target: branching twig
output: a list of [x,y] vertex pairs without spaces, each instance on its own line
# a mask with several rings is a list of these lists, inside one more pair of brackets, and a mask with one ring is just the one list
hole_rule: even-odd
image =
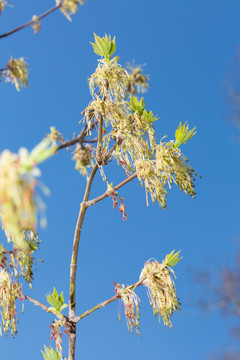
[[47,313],[51,313],[55,315],[60,319],[68,322],[69,321],[68,317],[65,316],[59,312],[55,312],[49,307],[48,307],[37,300],[34,299],[26,295],[22,294],[22,297],[27,300],[31,302],[35,305],[39,307],[43,310],[47,312]]
[[64,143],[58,146],[56,151],[72,146],[78,143],[84,142],[83,141],[87,133],[87,127],[88,129],[87,125],[85,125],[82,130],[80,134],[75,138],[74,138],[71,140],[67,141]]
[[137,177],[137,173],[134,173],[134,174],[130,176],[123,181],[119,184],[108,190],[103,194],[96,198],[89,201],[84,205],[87,207],[89,207],[106,198],[106,197],[110,196],[113,191],[116,190],[116,191],[123,186]]
[[[99,304],[95,306],[89,310],[86,311],[80,315],[76,317],[74,321],[77,323],[85,317],[89,315],[96,310],[100,309],[105,306],[118,299],[120,298],[118,297],[120,296],[116,295],[111,298],[102,302]],[[141,280],[130,286],[131,290],[133,290],[137,287],[143,284],[143,280]]]
[[[19,31],[25,28],[34,24],[35,22],[35,20],[32,20],[28,22],[8,32],[4,34],[0,35],[0,39],[3,38],[7,37],[13,34],[14,33]],[[61,2],[60,4],[55,6],[39,16],[37,18],[38,21],[47,16],[53,12],[58,9],[62,6]]]
[[74,145],[78,143],[81,144],[84,142],[90,143],[97,142],[97,139],[90,140],[86,140],[85,137],[87,136],[87,132],[92,130],[95,127],[96,123],[95,121],[91,126],[89,129],[87,124],[85,124],[79,135],[71,140],[67,141],[64,143],[58,146],[56,151],[66,148],[67,148]]

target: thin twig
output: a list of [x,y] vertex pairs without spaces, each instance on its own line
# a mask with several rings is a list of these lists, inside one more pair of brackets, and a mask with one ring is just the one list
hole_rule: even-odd
[[99,125],[98,138],[97,149],[96,158],[98,162],[98,164],[101,160],[102,141],[103,124],[103,117],[101,113],[99,113]]
[[85,125],[82,130],[78,137],[71,139],[73,140],[67,141],[64,143],[58,146],[56,151],[72,146],[76,144],[76,143],[80,143],[83,142],[85,135],[86,137],[87,132],[87,128],[88,128],[86,124]]
[[60,319],[65,321],[69,321],[68,318],[59,312],[56,312],[51,309],[51,308],[46,306],[37,300],[34,299],[26,295],[22,294],[22,297],[27,300],[31,302],[35,305],[39,307],[43,310],[47,312],[47,313],[51,313],[55,315]]
[[[89,310],[86,311],[80,315],[76,317],[74,321],[77,323],[85,317],[89,315],[96,310],[100,309],[104,307],[114,301],[121,298],[117,295],[114,296],[110,298],[111,299],[106,300],[95,306]],[[139,280],[139,281],[129,287],[132,291],[133,290],[137,287],[143,284],[143,280]]]
[[96,123],[97,122],[93,122],[89,128],[87,124],[86,123],[78,136],[69,141],[67,141],[64,143],[58,146],[56,151],[66,148],[67,148],[74,145],[78,143],[81,144],[84,142],[89,142],[89,143],[93,142],[97,142],[97,139],[90,140],[86,140],[85,137],[87,136],[87,132],[92,130],[95,127]]
[[[4,34],[0,35],[0,39],[3,38],[7,37],[18,31],[22,30],[22,29],[32,25],[35,23],[35,20],[32,20],[28,22],[8,32]],[[60,4],[53,7],[41,15],[37,17],[37,19],[38,21],[47,16],[51,13],[58,9],[62,6],[62,3],[60,3]]]
[[98,197],[87,202],[86,202],[85,206],[88,207],[89,207],[104,199],[109,196],[114,192],[114,190],[116,191],[123,186],[137,177],[137,173],[134,173],[134,174],[127,178],[119,184],[108,190],[103,194]]

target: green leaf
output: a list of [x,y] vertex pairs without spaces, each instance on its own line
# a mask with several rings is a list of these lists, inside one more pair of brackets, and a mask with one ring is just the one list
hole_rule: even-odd
[[155,117],[153,117],[153,113],[152,111],[146,112],[148,111],[144,110],[143,113],[144,116],[147,121],[151,123],[155,122],[155,121],[159,119]]
[[98,36],[94,33],[95,43],[91,43],[91,44],[93,47],[95,53],[100,56],[105,57],[105,59],[109,61],[111,56],[113,55],[116,49],[115,40],[115,36],[112,41],[110,34],[108,37],[105,33],[105,37],[102,37],[102,38]]
[[45,138],[36,146],[34,148],[29,155],[30,160],[36,163],[40,163],[44,161],[55,153],[56,149],[56,147],[50,147],[51,142],[50,140]]
[[44,360],[58,360],[60,359],[60,355],[57,351],[57,349],[55,350],[51,347],[49,347],[49,348],[44,345],[44,352],[41,350]]
[[131,111],[136,112],[141,116],[143,113],[145,109],[145,103],[143,98],[141,98],[138,102],[138,99],[132,95],[131,96],[129,104]]
[[173,146],[175,148],[179,147],[180,145],[184,143],[184,144],[196,134],[196,132],[194,132],[196,128],[195,126],[192,130],[188,130],[189,126],[188,126],[186,121],[185,124],[181,125],[181,121],[178,127],[178,128],[175,133],[175,137],[176,139]]
[[48,302],[52,307],[52,308],[58,312],[63,312],[61,311],[69,305],[65,304],[64,303],[63,292],[59,295],[55,288],[54,289],[52,294],[46,295],[46,297]]
[[183,257],[179,257],[179,255],[181,251],[181,250],[174,254],[175,250],[175,248],[170,254],[166,255],[165,260],[166,264],[168,267],[172,267],[176,265],[182,258]]

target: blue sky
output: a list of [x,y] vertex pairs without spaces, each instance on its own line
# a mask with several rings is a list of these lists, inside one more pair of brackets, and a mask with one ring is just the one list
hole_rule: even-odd
[[[0,142],[2,150],[6,148],[16,152],[22,146],[32,149],[54,125],[68,139],[81,130],[81,112],[91,100],[86,80],[97,66],[97,57],[92,50],[93,32],[101,36],[106,33],[116,37],[117,53],[123,66],[134,59],[137,64],[145,64],[145,72],[151,76],[151,87],[145,96],[146,108],[153,111],[159,118],[156,128],[159,138],[167,134],[171,139],[180,121],[197,127],[197,134],[183,149],[193,167],[203,178],[196,182],[197,198],[191,199],[174,187],[169,193],[167,212],[155,205],[146,206],[144,190],[136,180],[122,189],[119,193],[125,200],[128,219],[124,223],[119,212],[113,210],[111,199],[106,199],[88,210],[80,243],[77,279],[77,313],[82,312],[113,295],[113,281],[128,284],[137,281],[145,261],[151,258],[162,259],[173,249],[182,249],[183,260],[176,266],[177,288],[182,304],[182,314],[173,315],[174,330],[167,329],[153,317],[144,287],[138,290],[141,301],[141,338],[128,333],[123,313],[121,323],[117,321],[118,307],[116,302],[84,319],[78,325],[77,359],[92,360],[108,360],[158,358],[190,360],[205,359],[212,351],[234,345],[228,334],[225,321],[217,314],[203,315],[193,303],[195,295],[209,296],[204,289],[200,290],[192,280],[192,272],[210,265],[217,274],[217,264],[233,261],[237,249],[236,240],[239,236],[239,201],[240,149],[235,128],[229,121],[231,114],[227,111],[224,82],[240,41],[239,24],[240,4],[238,0],[219,1],[207,0],[129,1],[89,0],[73,18],[72,24],[59,12],[54,13],[43,21],[41,32],[36,35],[28,28],[1,41],[1,68],[5,65],[11,55],[26,58],[29,64],[30,78],[29,87],[18,93],[12,85],[2,83],[0,88],[1,120]],[[51,195],[46,199],[48,226],[39,232],[42,241],[39,257],[45,263],[38,263],[32,290],[25,288],[26,294],[46,303],[45,296],[55,286],[68,300],[68,287],[69,267],[75,224],[86,181],[75,171],[70,152],[63,151],[41,166],[42,180],[51,190]],[[19,314],[18,335],[13,341],[10,336],[1,339],[1,356],[10,360],[19,357],[25,360],[42,359],[40,349],[49,344],[51,316],[26,301],[24,315]],[[20,2],[12,1],[14,8],[7,8],[0,18],[0,33],[4,33],[50,8],[55,3],[45,0],[38,2],[24,0]],[[124,174],[111,166],[107,174],[114,185],[124,179]],[[100,194],[106,190],[98,176],[93,187],[91,198]]]

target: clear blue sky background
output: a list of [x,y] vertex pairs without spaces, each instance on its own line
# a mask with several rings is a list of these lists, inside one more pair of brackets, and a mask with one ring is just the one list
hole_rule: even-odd
[[[122,65],[133,60],[141,64],[146,63],[145,72],[151,75],[151,86],[145,97],[146,107],[160,117],[156,127],[159,139],[166,134],[171,138],[180,122],[188,121],[191,127],[197,126],[197,135],[182,149],[190,158],[192,166],[203,176],[196,184],[197,196],[195,200],[174,188],[168,195],[168,208],[166,212],[151,204],[146,208],[144,191],[136,180],[121,190],[119,194],[125,198],[128,218],[124,223],[119,212],[113,210],[111,199],[107,199],[88,210],[81,238],[77,279],[77,313],[82,312],[113,295],[113,281],[128,284],[137,281],[144,262],[150,258],[162,259],[173,249],[181,249],[184,260],[175,267],[178,278],[176,284],[182,304],[182,314],[173,315],[174,330],[167,329],[153,317],[144,287],[137,292],[141,298],[141,338],[128,333],[123,313],[121,324],[117,319],[118,306],[115,302],[80,322],[78,327],[77,356],[79,360],[161,359],[204,360],[212,351],[234,345],[228,335],[225,323],[217,313],[206,317],[191,303],[198,295],[208,297],[208,291],[200,291],[193,282],[191,270],[206,268],[207,258],[217,274],[219,264],[229,259],[232,263],[237,247],[234,241],[239,235],[239,203],[240,147],[237,141],[237,133],[229,121],[224,94],[224,80],[240,40],[240,0],[217,1],[209,0],[167,0],[131,1],[89,0],[73,18],[72,24],[58,11],[43,21],[42,29],[36,36],[30,27],[1,41],[1,68],[6,64],[10,56],[25,57],[30,65],[30,86],[18,93],[12,85],[2,83],[0,89],[1,119],[0,143],[2,149],[8,148],[16,152],[22,145],[30,149],[54,126],[69,139],[80,130],[81,112],[90,100],[87,79],[97,66],[97,57],[92,50],[93,32],[102,36],[106,33],[116,37],[117,51]],[[55,286],[68,300],[68,276],[74,230],[85,181],[75,170],[70,153],[63,151],[42,166],[42,180],[51,190],[51,196],[46,199],[48,226],[40,235],[42,242],[39,258],[44,259],[44,263],[38,264],[32,290],[25,288],[27,294],[46,303],[45,296]],[[0,339],[0,358],[11,360],[18,358],[26,360],[42,360],[40,349],[49,344],[51,317],[25,300],[25,313],[19,315],[18,336],[13,340],[9,337]],[[0,33],[4,33],[54,5],[50,0],[37,1],[12,1],[16,8],[7,8],[0,18]],[[115,184],[124,179],[124,174],[112,168],[107,177]],[[101,194],[105,189],[98,176],[91,197]],[[67,341],[65,345],[67,357]]]

